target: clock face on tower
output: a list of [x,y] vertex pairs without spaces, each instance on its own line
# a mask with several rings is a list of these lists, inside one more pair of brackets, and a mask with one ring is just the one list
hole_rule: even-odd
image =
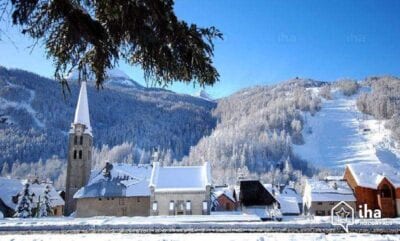
[[79,125],[77,125],[75,129],[77,134],[80,135],[83,133],[83,126]]

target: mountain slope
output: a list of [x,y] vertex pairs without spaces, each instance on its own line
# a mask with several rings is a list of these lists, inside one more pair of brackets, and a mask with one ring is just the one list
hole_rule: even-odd
[[[216,121],[211,115],[211,110],[215,107],[213,103],[186,95],[181,95],[159,89],[133,88],[126,89],[121,86],[117,88],[108,87],[98,92],[89,81],[88,91],[91,119],[95,146],[100,147],[104,144],[112,146],[126,142],[132,142],[136,147],[148,150],[170,150],[174,158],[180,159],[189,152],[189,148],[197,143],[200,138],[210,133]],[[45,160],[53,155],[65,157],[67,145],[67,136],[74,113],[79,87],[76,83],[71,82],[71,94],[64,100],[59,83],[25,71],[0,68],[0,150],[0,163],[6,161],[10,163],[18,159],[22,162],[36,162],[41,158]]]
[[392,166],[400,167],[400,154],[396,148],[395,144],[390,135],[390,131],[384,127],[385,120],[377,120],[371,116],[363,114],[357,109],[356,102],[361,93],[370,92],[370,88],[363,88],[359,89],[358,93],[350,96],[343,95],[340,90],[336,89],[332,91],[332,100],[323,100],[321,110],[313,116],[305,113],[305,125],[302,133],[305,141],[305,145],[294,145],[294,152],[302,158],[309,161],[316,166],[330,169],[343,168],[345,164],[362,162],[373,163],[377,163],[381,162],[390,164]]

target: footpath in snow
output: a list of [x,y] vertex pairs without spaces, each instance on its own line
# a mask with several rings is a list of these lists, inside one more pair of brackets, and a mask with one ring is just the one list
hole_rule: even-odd
[[294,145],[294,152],[302,158],[309,161],[317,167],[328,168],[337,168],[342,169],[346,164],[363,162],[372,163],[386,163],[395,167],[400,168],[400,154],[394,142],[390,137],[390,131],[384,128],[384,121],[375,120],[370,116],[364,114],[359,111],[356,106],[357,94],[350,97],[344,96],[336,90],[332,93],[333,100],[323,100],[322,109],[313,116],[305,114],[305,125],[303,129],[304,145]]

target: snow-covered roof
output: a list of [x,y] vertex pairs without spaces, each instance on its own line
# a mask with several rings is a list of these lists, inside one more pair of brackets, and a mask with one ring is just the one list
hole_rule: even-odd
[[302,198],[297,192],[294,188],[287,186],[285,186],[285,187],[280,195],[281,196],[287,197],[294,198],[297,200],[297,203],[302,203]]
[[298,201],[296,197],[289,196],[283,195],[279,195],[278,198],[277,198],[280,205],[280,209],[282,214],[300,214],[300,210]]
[[308,195],[312,202],[335,201],[356,201],[352,190],[348,185],[346,181],[340,180],[342,181],[332,181],[312,179],[308,179],[306,186],[307,190],[304,195]]
[[74,197],[77,199],[82,198],[105,197],[125,197],[146,196],[150,196],[149,182],[152,171],[152,167],[150,165],[134,166],[130,164],[120,163],[113,163],[110,172],[110,176],[108,177],[104,175],[103,171],[98,171],[96,175],[92,175],[92,177],[87,185],[78,190]]
[[52,184],[44,183],[33,183],[29,185],[31,190],[35,195],[33,197],[33,202],[36,203],[39,201],[39,196],[41,196],[41,200],[43,198],[45,190],[46,190],[46,186],[49,186],[50,191],[49,194],[50,205],[53,207],[57,206],[61,206],[65,205],[65,202],[59,194],[55,189]]
[[[17,204],[13,202],[12,198],[22,192],[24,188],[24,184],[26,183],[26,180],[13,179],[0,177],[0,199],[10,208],[15,209]],[[52,208],[53,207],[66,204],[64,201],[55,189],[52,184],[44,183],[29,183],[30,192],[34,194],[33,198],[33,202],[36,203],[38,202],[39,196],[43,196],[47,185],[51,186],[50,187],[50,191],[49,196]]]
[[12,197],[17,195],[22,191],[23,187],[21,180],[8,178],[0,177],[0,198],[4,203],[6,205],[10,208],[15,209],[16,205],[17,204],[12,201]]
[[214,194],[216,198],[218,198],[222,195],[224,195],[228,198],[233,202],[237,202],[236,201],[234,197],[234,193],[235,191],[233,187],[217,187],[215,188],[214,189]]
[[83,124],[87,127],[87,132],[91,135],[92,131],[90,123],[89,109],[87,93],[87,85],[86,81],[82,81],[80,91],[76,108],[74,120],[73,124]]
[[376,189],[385,176],[392,184],[396,188],[400,188],[400,170],[392,167],[386,164],[380,163],[358,163],[356,164],[348,164],[347,167],[351,173],[358,185],[364,187]]
[[206,187],[211,185],[211,175],[209,163],[206,162],[203,166],[168,166],[170,167],[160,166],[159,162],[154,162],[150,182],[150,186],[153,187],[156,192],[166,192],[173,191],[171,192],[182,191],[202,191],[206,190]]

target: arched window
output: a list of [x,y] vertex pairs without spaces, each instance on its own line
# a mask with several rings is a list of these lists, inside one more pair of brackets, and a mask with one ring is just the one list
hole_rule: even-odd
[[74,136],[74,144],[77,145],[77,136]]
[[83,143],[83,136],[80,136],[80,145],[84,144]]
[[79,159],[82,159],[82,150],[80,150],[79,153]]
[[74,150],[73,158],[76,159],[77,157],[77,152],[78,151]]
[[390,188],[387,184],[383,184],[382,186],[381,193],[381,197],[387,198],[392,197],[392,192]]

